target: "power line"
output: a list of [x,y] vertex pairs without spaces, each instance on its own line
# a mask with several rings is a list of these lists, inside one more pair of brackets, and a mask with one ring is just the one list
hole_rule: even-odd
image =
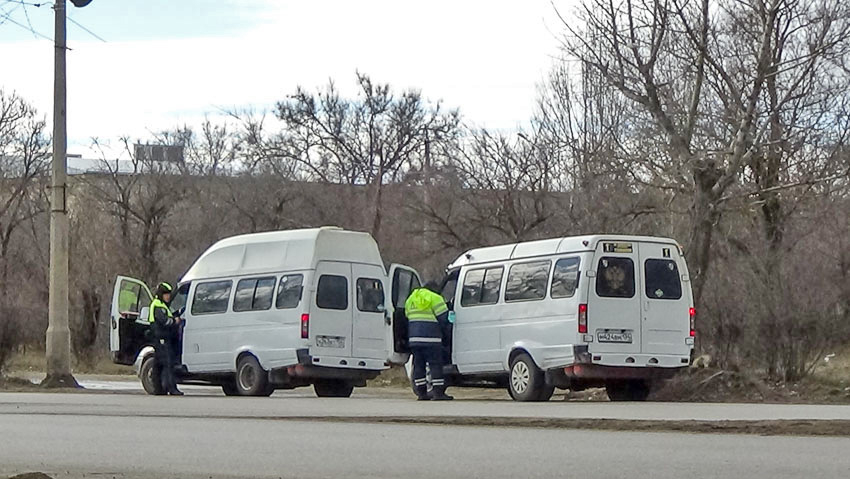
[[[43,6],[51,6],[54,4],[47,2],[30,2],[23,0],[4,0],[2,5],[11,4],[13,8],[5,11],[0,11],[0,26],[6,21],[8,21],[31,32],[35,36],[43,38],[52,41],[53,39],[39,32],[33,27],[26,6],[39,8]],[[107,44],[105,39],[82,24],[67,15],[66,19],[93,37]],[[24,14],[26,18],[26,25],[23,24],[10,17],[19,7],[23,7]]]
[[75,20],[69,16],[68,15],[67,19],[74,24],[95,38],[107,44],[107,40],[106,40],[92,31]]
[[11,18],[10,14],[0,13],[0,17],[4,18],[5,20],[26,30],[30,31],[34,35],[40,37],[49,41],[53,41],[53,39],[37,31],[30,26],[25,25],[19,22],[12,18]]

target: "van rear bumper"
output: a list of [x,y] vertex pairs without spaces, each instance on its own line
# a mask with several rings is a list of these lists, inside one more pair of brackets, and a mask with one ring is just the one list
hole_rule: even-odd
[[566,377],[572,379],[666,379],[673,376],[680,369],[688,366],[676,367],[647,367],[611,366],[595,364],[576,364],[562,369]]
[[592,355],[584,348],[578,347],[576,353],[576,362],[571,365],[546,371],[546,382],[562,388],[574,388],[578,390],[588,387],[603,386],[606,380],[617,379],[637,379],[658,380],[667,379],[675,375],[679,371],[688,367],[690,363],[690,356],[674,355],[620,354],[600,354]]
[[386,366],[383,361],[369,360],[354,358],[323,358],[319,361],[309,355],[307,349],[300,349],[296,351],[298,363],[293,365],[272,369],[270,373],[270,379],[272,383],[285,386],[299,386],[309,384],[316,379],[337,379],[351,381],[356,386],[364,386],[366,381],[377,377]]

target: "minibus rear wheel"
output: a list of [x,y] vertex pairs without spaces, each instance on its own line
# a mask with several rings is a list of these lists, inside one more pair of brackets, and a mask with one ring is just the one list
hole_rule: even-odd
[[353,392],[354,386],[349,382],[342,380],[323,379],[321,380],[317,380],[313,385],[315,393],[319,397],[350,397]]
[[235,396],[239,395],[239,392],[235,384],[235,382],[231,383],[225,383],[221,385],[222,390],[225,395],[228,396]]
[[239,395],[246,396],[270,396],[274,389],[269,385],[268,378],[268,373],[262,367],[254,356],[249,354],[245,354],[238,361],[236,374],[235,387]]
[[526,353],[520,353],[514,357],[511,363],[508,381],[508,390],[510,395],[514,400],[523,402],[530,401],[548,401],[554,393],[554,386],[545,384],[545,375],[536,365],[530,356]]
[[606,392],[610,401],[645,401],[649,395],[651,387],[648,381],[640,379],[635,379],[631,380],[613,380],[606,382]]

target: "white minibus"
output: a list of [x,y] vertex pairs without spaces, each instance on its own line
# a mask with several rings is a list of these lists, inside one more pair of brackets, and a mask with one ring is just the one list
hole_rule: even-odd
[[[406,321],[395,318],[403,315],[402,307],[409,293],[421,283],[415,270],[398,264],[386,269],[377,245],[369,234],[328,227],[242,235],[221,240],[205,251],[180,280],[170,307],[185,319],[174,346],[178,353],[178,383],[220,386],[227,395],[269,396],[275,390],[312,385],[318,397],[348,397],[355,386],[363,386],[392,363],[402,364],[408,359],[404,349]],[[147,321],[151,292],[143,282],[127,277],[117,277],[112,304],[110,346],[114,363],[135,364],[144,389],[151,394],[162,394]]]
[[685,257],[678,243],[670,238],[606,235],[557,238],[476,249],[464,253],[448,267],[442,290],[454,318],[452,337],[445,357],[451,358],[445,371],[448,384],[455,386],[506,387],[513,399],[520,401],[546,401],[557,388],[576,390],[604,386],[611,400],[645,400],[654,382],[690,365],[694,341],[694,305]]

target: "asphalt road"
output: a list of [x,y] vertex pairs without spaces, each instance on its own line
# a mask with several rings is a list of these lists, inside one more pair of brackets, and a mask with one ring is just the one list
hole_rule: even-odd
[[[28,471],[42,471],[56,478],[104,477],[109,478],[177,477],[188,478],[390,478],[550,478],[557,477],[612,478],[781,478],[786,477],[833,478],[850,476],[850,438],[768,437],[740,435],[609,432],[515,428],[339,423],[258,419],[139,417],[133,415],[139,403],[126,404],[123,415],[102,416],[65,414],[9,413],[8,395],[2,396],[4,411],[0,416],[0,478]],[[224,400],[235,409],[253,409],[256,404],[273,404],[284,411],[298,402],[274,399],[263,401]],[[168,398],[157,401],[167,407],[204,407],[218,401],[191,402]],[[155,400],[144,403],[159,411]],[[355,407],[360,400],[341,401]]]
[[368,389],[356,390],[355,396],[349,399],[315,398],[310,388],[288,392],[277,391],[271,398],[229,398],[219,394],[214,396],[192,391],[185,397],[162,397],[132,394],[0,393],[0,422],[9,414],[104,415],[120,416],[129,415],[225,418],[261,418],[326,416],[349,417],[399,416],[459,416],[579,419],[693,420],[710,421],[731,420],[822,419],[850,420],[850,406],[830,405],[671,403],[648,402],[637,403],[581,402],[550,401],[545,403],[520,403],[507,400],[461,400],[437,403],[415,401],[410,393],[401,389]]

